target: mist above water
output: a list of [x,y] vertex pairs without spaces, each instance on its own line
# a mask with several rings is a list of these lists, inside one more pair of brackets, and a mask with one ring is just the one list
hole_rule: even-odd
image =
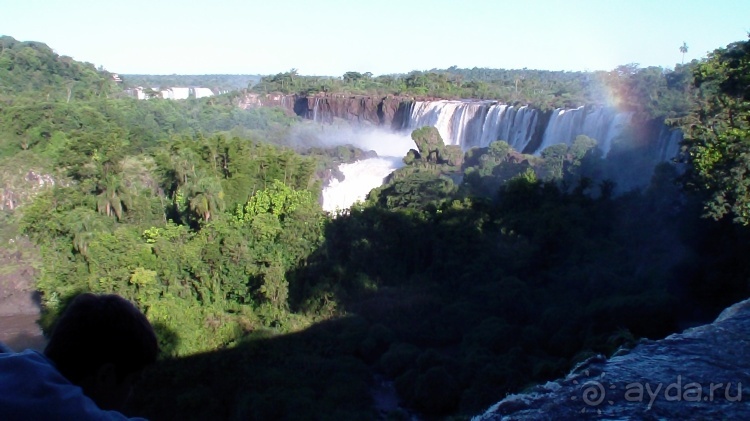
[[371,190],[382,185],[385,178],[394,171],[404,165],[402,159],[398,157],[378,157],[357,161],[350,164],[341,164],[339,168],[346,178],[342,181],[334,179],[328,186],[323,189],[323,210],[333,212],[350,208],[356,201],[363,201]]
[[314,129],[307,128],[304,132],[299,132],[295,139],[300,146],[311,147],[331,147],[343,145],[352,145],[365,151],[374,150],[379,157],[366,159],[347,164],[340,165],[339,169],[344,176],[344,180],[333,180],[323,190],[323,209],[330,212],[347,209],[357,201],[364,200],[371,190],[382,185],[384,180],[390,173],[404,165],[402,159],[410,149],[416,149],[415,145],[409,134],[392,132],[375,128],[359,128],[322,126],[316,125]]
[[397,132],[369,126],[357,127],[352,125],[334,126],[315,123],[304,125],[296,129],[292,136],[291,142],[293,146],[305,149],[312,147],[332,147],[346,145],[351,145],[366,151],[374,150],[380,157],[404,157],[409,150],[416,147],[409,133]]

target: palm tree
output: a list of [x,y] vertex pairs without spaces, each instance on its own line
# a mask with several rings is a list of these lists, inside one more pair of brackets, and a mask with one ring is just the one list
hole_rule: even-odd
[[211,219],[212,215],[224,209],[224,203],[223,199],[224,195],[221,186],[215,178],[202,178],[195,185],[190,187],[190,193],[189,206],[191,211],[197,216],[207,222]]
[[124,184],[119,174],[109,174],[105,176],[104,181],[99,183],[98,188],[99,193],[97,196],[97,210],[101,213],[110,216],[114,215],[118,221],[121,219],[124,212],[131,204],[130,192]]
[[187,184],[188,180],[188,176],[195,176],[195,169],[194,162],[199,162],[199,159],[194,152],[188,149],[182,149],[172,158],[177,184],[182,185]]
[[78,208],[68,215],[68,221],[66,224],[71,235],[73,235],[73,248],[83,256],[88,256],[88,247],[96,232],[107,230],[107,226],[94,211],[86,208]]
[[683,44],[679,49],[679,50],[682,54],[682,64],[684,64],[684,57],[685,55],[688,51],[688,46],[685,41]]

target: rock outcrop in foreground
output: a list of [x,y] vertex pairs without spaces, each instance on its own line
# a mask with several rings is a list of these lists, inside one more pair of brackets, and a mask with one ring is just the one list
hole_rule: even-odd
[[560,420],[565,419],[642,420],[672,419],[689,420],[730,419],[746,419],[748,412],[746,401],[750,400],[750,299],[727,308],[713,323],[690,329],[657,341],[644,340],[631,350],[620,352],[608,360],[603,357],[595,357],[579,365],[564,379],[538,386],[526,393],[508,396],[481,416],[475,417],[476,421],[499,420]]

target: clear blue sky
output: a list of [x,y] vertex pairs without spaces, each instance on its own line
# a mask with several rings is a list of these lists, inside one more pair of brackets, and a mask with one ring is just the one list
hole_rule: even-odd
[[689,47],[686,60],[704,57],[706,53],[731,42],[745,40],[750,29],[750,0],[549,0],[468,0],[458,1],[434,0],[229,0],[200,1],[190,0],[0,0],[0,33],[22,40],[44,41],[58,53],[96,64],[119,73],[182,74],[226,73],[239,74],[271,74],[297,68],[300,74],[340,76],[348,70],[381,74],[451,67],[526,68],[556,70],[610,70],[621,64],[634,63],[670,67],[681,61],[680,46],[686,41]]

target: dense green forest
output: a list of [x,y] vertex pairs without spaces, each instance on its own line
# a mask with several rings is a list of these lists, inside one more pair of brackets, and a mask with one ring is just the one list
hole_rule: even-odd
[[343,93],[361,95],[384,96],[388,95],[451,99],[467,98],[500,100],[501,102],[529,104],[543,110],[565,107],[569,108],[589,104],[611,105],[641,113],[650,118],[669,118],[686,115],[690,107],[690,85],[693,71],[698,61],[669,69],[656,67],[640,68],[636,64],[624,65],[608,72],[567,72],[559,71],[486,69],[482,68],[460,69],[455,67],[412,72],[406,75],[386,75],[374,76],[370,73],[348,72],[339,78],[298,75],[295,69],[286,72],[264,77],[251,90],[258,93],[279,92],[293,94]]
[[[319,200],[325,171],[365,155],[354,147],[305,148],[289,141],[293,127],[311,125],[274,108],[238,110],[231,95],[180,101],[158,100],[139,101],[121,96],[109,73],[58,55],[42,43],[22,43],[3,36],[0,54],[0,166],[5,190],[23,188],[13,176],[31,170],[54,177],[55,182],[3,214],[2,239],[26,235],[37,245],[42,261],[37,283],[43,306],[42,325],[47,328],[71,297],[83,291],[117,293],[133,301],[143,310],[158,332],[162,356],[137,390],[127,411],[155,419],[406,419],[411,411],[428,417],[462,419],[523,388],[563,375],[577,362],[597,353],[609,354],[643,337],[656,338],[714,317],[724,307],[748,295],[748,193],[746,153],[750,120],[750,41],[719,48],[705,59],[669,70],[626,66],[601,74],[482,69],[417,72],[401,77],[348,73],[342,78],[307,78],[292,72],[262,78],[255,91],[405,94],[450,98],[473,97],[529,102],[545,107],[604,102],[603,92],[618,92],[618,99],[650,115],[673,119],[686,133],[681,166],[665,162],[656,167],[646,188],[618,194],[607,175],[625,171],[639,151],[612,151],[625,157],[618,165],[603,159],[594,139],[581,136],[570,146],[556,144],[534,157],[515,152],[501,138],[486,148],[463,151],[443,144],[435,128],[422,128],[411,133],[416,145],[383,187],[373,190],[366,201],[334,216],[322,211]],[[401,402],[400,408],[381,408],[371,389],[382,379],[393,384]]]
[[5,102],[11,101],[18,95],[35,100],[56,101],[86,100],[107,95],[114,85],[109,73],[97,71],[93,64],[78,62],[69,57],[56,55],[46,44],[38,42],[20,42],[9,36],[0,36],[0,98]]
[[245,89],[250,87],[256,83],[261,79],[261,75],[153,75],[126,74],[120,75],[125,86],[130,88],[137,87],[167,88],[168,87],[204,87],[216,90],[222,92],[236,91]]

